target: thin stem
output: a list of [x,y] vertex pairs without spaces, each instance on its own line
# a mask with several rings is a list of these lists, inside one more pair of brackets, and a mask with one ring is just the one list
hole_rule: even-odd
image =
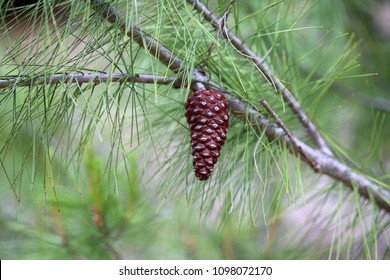
[[284,124],[277,114],[266,101],[265,99],[260,99],[260,102],[262,105],[266,110],[274,119],[280,128],[282,128],[284,132],[290,139],[293,143],[293,138],[291,133],[288,129]]
[[207,66],[208,62],[213,50],[214,50],[216,44],[219,40],[222,33],[225,27],[227,19],[231,12],[234,4],[236,1],[237,0],[232,0],[230,4],[220,21],[218,25],[217,33],[215,37],[215,41],[213,42],[212,43],[209,48],[203,64],[201,67],[201,71],[204,72],[205,72],[205,67]]
[[[230,41],[230,42],[239,53],[242,54],[253,62],[268,82],[275,88],[276,92],[280,93],[285,101],[297,116],[299,120],[305,128],[316,146],[324,153],[328,155],[333,155],[333,153],[323,138],[318,131],[316,127],[301,108],[294,98],[290,91],[283,84],[272,72],[269,67],[265,64],[263,60],[259,57],[236,36],[225,26],[223,36]],[[218,31],[220,19],[213,14],[207,7],[197,0],[187,0],[187,2],[193,6],[195,10],[202,14],[203,18],[211,24]]]
[[164,84],[162,85],[172,84],[176,87],[180,87],[181,83],[179,79],[171,77],[148,75],[135,75],[117,74],[95,73],[89,73],[87,74],[57,74],[47,77],[20,77],[9,79],[0,80],[0,89],[10,88],[15,87],[24,87],[42,85],[50,84],[71,83],[83,84],[84,83],[92,83],[97,84],[111,82],[127,82],[131,83],[154,84]]
[[280,128],[284,131],[285,135],[289,138],[291,142],[294,146],[294,150],[297,150],[301,156],[305,158],[312,168],[314,171],[315,169],[317,173],[318,171],[318,167],[315,162],[309,161],[311,160],[307,157],[302,149],[295,140],[295,136],[294,138],[293,135],[286,126],[269,104],[267,103],[265,99],[260,99],[260,102],[262,105],[266,110],[272,117]]

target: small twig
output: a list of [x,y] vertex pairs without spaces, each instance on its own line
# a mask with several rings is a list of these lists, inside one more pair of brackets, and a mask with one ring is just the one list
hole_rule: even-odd
[[310,165],[312,169],[318,172],[318,167],[315,162],[313,162],[307,157],[302,149],[295,140],[295,139],[292,134],[288,129],[283,122],[279,117],[277,114],[266,101],[265,99],[260,99],[260,102],[265,109],[270,114],[277,124],[284,132],[290,140],[292,144],[294,147],[294,151],[298,153],[307,160],[307,161]]
[[270,106],[266,101],[265,99],[260,99],[260,102],[262,105],[266,110],[274,119],[280,128],[282,128],[285,133],[290,139],[290,141],[295,142],[293,139],[291,132],[288,129],[284,124],[277,114]]
[[47,77],[20,77],[8,79],[0,79],[0,89],[4,89],[14,87],[25,87],[43,85],[49,84],[72,83],[80,84],[87,83],[92,83],[97,84],[111,82],[127,82],[131,83],[154,84],[164,84],[162,85],[172,84],[176,87],[181,87],[181,83],[180,79],[171,77],[148,75],[136,75],[116,74],[94,73],[89,73],[87,74],[57,74]]
[[[315,125],[311,121],[296,101],[291,93],[283,84],[272,72],[268,66],[248,47],[226,27],[225,28],[223,34],[224,37],[229,40],[236,50],[252,61],[270,84],[274,87],[276,91],[280,93],[285,101],[290,107],[293,112],[297,115],[299,120],[305,128],[316,146],[324,153],[328,155],[333,155],[333,153],[323,138],[318,131]],[[206,21],[210,22],[213,27],[218,31],[220,19],[213,14],[207,7],[197,0],[187,0],[187,2],[193,6],[203,17]]]
[[210,46],[207,52],[207,54],[201,67],[200,70],[204,72],[207,65],[210,57],[214,49],[217,42],[219,41],[221,33],[223,33],[226,23],[228,17],[231,12],[231,11],[236,0],[232,0],[228,8],[221,19],[220,20],[218,25],[217,32],[215,36],[215,40]]

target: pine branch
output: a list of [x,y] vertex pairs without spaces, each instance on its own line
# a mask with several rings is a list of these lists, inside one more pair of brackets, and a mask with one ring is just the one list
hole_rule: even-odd
[[[34,33],[27,29],[7,29],[4,36],[5,51],[0,79],[0,102],[3,140],[0,161],[0,173],[10,187],[3,190],[11,205],[19,203],[28,183],[34,188],[34,202],[56,219],[54,229],[51,223],[32,234],[27,234],[34,227],[16,226],[12,216],[6,215],[1,231],[16,249],[11,257],[16,258],[26,253],[39,257],[40,251],[51,258],[120,258],[133,255],[149,258],[157,256],[137,248],[166,245],[147,241],[156,239],[153,228],[167,225],[158,215],[166,205],[167,198],[179,195],[189,203],[199,207],[198,223],[187,224],[186,232],[196,231],[205,218],[222,222],[220,237],[229,249],[218,252],[221,257],[260,256],[274,258],[285,255],[286,250],[294,251],[289,258],[376,259],[389,257],[389,187],[369,173],[358,173],[361,169],[339,154],[325,156],[309,137],[296,132],[288,120],[299,120],[271,84],[259,78],[260,72],[252,62],[240,54],[222,35],[224,22],[217,32],[186,1],[105,1],[124,14],[125,29],[121,29],[118,22],[109,23],[85,1],[60,6],[61,14],[52,14],[59,9],[47,2],[28,13],[26,26],[34,26]],[[192,176],[188,140],[189,136],[185,130],[183,98],[198,88],[214,88],[224,93],[228,101],[231,124],[218,166],[208,183],[199,182]],[[326,95],[328,86],[355,65],[351,55],[346,55],[325,40],[317,43],[322,54],[309,63],[314,76],[326,65],[330,65],[329,75],[315,84]],[[249,10],[246,19],[258,14],[269,16],[273,23],[288,24],[292,7],[286,2],[270,10],[250,10],[252,6],[237,0],[215,1],[203,0],[219,10],[214,12],[219,18],[232,17]],[[160,53],[148,55],[148,47],[141,48],[126,34],[132,21],[143,35],[151,35],[149,44],[164,42],[168,50],[163,59],[170,61],[179,56],[180,70],[171,72],[159,60]],[[235,226],[246,231],[249,224],[256,229],[256,236],[268,236],[264,248],[248,249],[237,254],[229,252],[234,241]],[[298,209],[299,221],[293,219],[294,226],[284,231],[282,220],[291,220],[290,215],[285,215],[285,202]],[[265,58],[274,50],[272,45],[257,53],[278,77],[273,59]],[[186,238],[184,248],[187,257],[198,257],[199,248]],[[160,202],[155,206],[155,194],[150,202],[143,192],[145,185],[152,184]],[[68,195],[58,195],[58,188],[65,184],[74,186]],[[37,254],[35,248],[28,249],[31,238],[43,244]],[[375,115],[374,134],[383,127],[383,120]],[[268,103],[256,95],[268,90],[272,92]],[[168,225],[169,233],[181,233],[183,227]],[[318,179],[328,185],[313,191],[312,186]],[[245,18],[235,18],[238,22],[237,30],[248,31],[239,22]],[[51,25],[52,18],[60,24],[63,16],[67,25]],[[287,106],[288,115],[283,115],[280,102]],[[319,129],[320,134],[327,140],[327,130]],[[358,141],[370,141],[366,132]],[[176,211],[175,218],[183,218],[183,211]],[[299,122],[299,132],[309,133]],[[260,22],[258,28],[269,26],[267,22]],[[304,112],[310,113],[311,107],[302,106]],[[37,183],[42,185],[43,191],[35,190]],[[299,92],[285,84],[294,95]],[[86,197],[78,208],[80,195]],[[214,216],[216,204],[220,215]],[[115,246],[125,242],[127,248]],[[214,47],[222,47],[216,55]],[[53,235],[60,239],[50,242]],[[368,106],[367,100],[358,100]]]
[[[259,57],[236,36],[225,26],[223,26],[223,36],[243,55],[252,61],[257,67],[268,82],[274,87],[276,91],[282,94],[284,100],[289,105],[291,109],[297,116],[299,120],[306,129],[316,146],[324,153],[328,155],[334,155],[324,139],[320,134],[315,126],[296,101],[291,93],[283,84],[272,72],[268,66],[264,63],[263,59]],[[187,2],[193,6],[195,10],[202,15],[205,20],[212,24],[215,30],[219,31],[221,19],[212,14],[210,10],[198,0],[187,0]]]
[[[319,150],[314,149],[309,146],[292,134],[287,136],[283,129],[273,124],[265,117],[260,114],[246,103],[236,98],[231,97],[229,94],[225,94],[228,100],[230,111],[238,118],[246,122],[250,122],[254,128],[260,132],[264,131],[269,142],[274,141],[288,148],[291,153],[295,156],[304,155],[301,159],[310,165],[315,172],[329,176],[354,190],[356,189],[360,196],[375,202],[378,207],[390,213],[390,191],[363,176],[353,171],[347,166],[329,155],[328,146],[324,140],[319,134],[314,124],[309,121],[307,117],[294,100],[291,94],[271,72],[261,63],[258,67],[264,70],[268,77],[281,92],[298,116],[302,117],[302,121],[308,128],[308,130],[317,143]],[[89,0],[93,8],[111,23],[115,23],[132,39],[175,73],[179,73],[188,67],[182,60],[175,56],[165,47],[134,25],[126,25],[123,15],[108,4],[100,0]],[[208,77],[199,70],[195,69],[192,78],[197,81],[190,87],[194,90],[207,87],[200,82],[213,84]],[[235,37],[226,29],[225,36],[229,36],[229,40],[234,40],[241,51],[245,51],[250,53],[250,59],[259,62],[258,58]],[[204,14],[208,10],[197,1],[188,1],[195,4],[200,8],[205,9]],[[215,18],[208,12],[207,17],[214,22]]]
[[292,154],[296,156],[299,154],[304,156],[300,158],[305,162],[317,173],[329,176],[337,181],[354,190],[356,189],[360,196],[375,202],[378,207],[390,213],[390,190],[379,185],[364,176],[353,171],[346,165],[335,159],[335,158],[325,154],[321,151],[312,148],[293,135],[287,136],[283,129],[273,124],[266,118],[241,100],[234,98],[228,100],[230,111],[238,118],[245,122],[249,122],[256,131],[260,133],[264,131],[268,141],[275,141],[281,145],[287,147]]
[[53,75],[49,77],[20,77],[9,79],[0,80],[0,89],[10,88],[15,87],[25,87],[43,85],[49,84],[72,83],[80,84],[87,83],[92,83],[97,84],[111,82],[127,82],[131,83],[154,84],[160,84],[165,85],[172,84],[176,87],[180,87],[181,83],[179,79],[171,77],[158,76],[150,75],[135,75],[117,74],[95,73],[89,73],[87,74],[59,74]]
[[[173,73],[180,73],[186,69],[185,63],[179,58],[172,55],[171,51],[161,44],[149,35],[141,30],[140,30],[138,26],[131,24],[126,24],[124,15],[118,11],[107,2],[100,0],[90,0],[89,2],[92,4],[96,12],[101,13],[102,17],[112,24],[116,24],[130,38],[140,46],[144,48],[153,56],[159,59],[159,61],[170,69]],[[203,73],[196,69],[193,75],[193,80],[197,80],[208,84],[209,80]],[[197,83],[192,83],[191,86],[193,90],[205,89],[204,85]]]

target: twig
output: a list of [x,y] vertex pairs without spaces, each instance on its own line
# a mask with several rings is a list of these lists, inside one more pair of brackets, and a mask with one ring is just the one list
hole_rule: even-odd
[[262,105],[266,110],[274,119],[278,125],[284,132],[290,140],[290,141],[294,142],[293,139],[291,132],[288,129],[281,120],[277,114],[270,106],[266,101],[265,99],[260,99],[260,102]]
[[[299,153],[297,147],[303,151],[306,156],[302,160],[311,166],[312,161],[316,163],[316,167],[315,172],[327,175],[342,183],[346,186],[352,189],[356,189],[361,197],[374,200],[378,207],[390,213],[390,190],[377,184],[373,181],[353,171],[347,166],[321,150],[315,150],[291,134],[290,139],[280,127],[274,125],[265,117],[260,114],[246,103],[225,93],[229,106],[229,110],[238,118],[245,122],[250,122],[257,131],[264,131],[269,142],[275,141],[280,144],[284,144],[288,148],[291,153],[295,155]],[[157,58],[164,64],[168,66],[172,71],[176,72],[186,67],[183,61],[173,56],[171,52],[151,37],[140,30],[136,28],[138,36],[145,34],[146,38],[143,39],[138,37],[136,41],[131,32],[126,33],[137,42],[147,42],[149,46],[153,46],[153,50],[152,54],[158,54]],[[127,31],[122,14],[106,4],[102,5],[100,0],[90,0],[95,10],[99,11],[112,23],[118,24],[116,20],[120,21],[120,26],[122,30]],[[200,82],[192,83],[192,89],[206,87],[202,82],[213,84],[207,76],[195,68],[192,79]],[[134,30],[135,27],[130,26],[130,30]],[[291,138],[296,143],[295,145],[291,142]],[[143,43],[139,45],[144,46],[146,45]],[[172,61],[175,63],[166,63]]]
[[205,68],[207,65],[212,52],[214,49],[216,44],[219,40],[220,36],[222,33],[225,27],[227,19],[231,11],[236,0],[232,0],[228,8],[221,19],[218,25],[217,33],[215,37],[215,41],[211,44],[207,52],[207,54],[201,67],[201,71],[205,72]]
[[92,83],[97,84],[111,82],[127,82],[131,83],[154,84],[164,84],[162,85],[172,84],[176,87],[181,87],[181,82],[179,79],[171,77],[148,75],[136,75],[116,74],[94,73],[89,73],[87,74],[57,74],[47,77],[20,77],[9,79],[0,79],[0,89],[10,88],[15,86],[20,87],[33,86],[49,84],[72,83],[82,84],[85,83]]
[[272,117],[276,122],[279,127],[284,131],[285,135],[289,138],[291,142],[294,146],[294,150],[297,150],[301,156],[305,158],[308,163],[310,164],[311,168],[317,172],[318,172],[318,167],[316,163],[311,161],[310,160],[305,154],[304,152],[295,140],[295,139],[292,134],[285,125],[274,110],[271,107],[264,99],[260,99],[260,102],[262,105],[266,110]]
[[[316,146],[324,153],[328,155],[333,155],[333,153],[323,138],[318,131],[315,125],[311,121],[295,100],[292,94],[272,72],[268,66],[248,47],[226,27],[224,29],[223,36],[230,41],[233,46],[242,54],[253,62],[261,72],[266,79],[276,90],[276,91],[281,93],[284,100],[290,107],[293,112],[297,115],[299,120],[305,128]],[[197,0],[187,0],[187,2],[193,6],[203,17],[206,21],[210,22],[215,29],[218,31],[220,19],[211,13],[208,8]]]

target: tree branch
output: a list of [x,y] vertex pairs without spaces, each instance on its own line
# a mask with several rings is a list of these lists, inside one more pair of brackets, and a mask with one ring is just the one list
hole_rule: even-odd
[[[230,41],[231,44],[242,54],[253,62],[261,72],[267,81],[275,88],[277,92],[281,93],[284,100],[290,107],[293,112],[297,115],[299,120],[305,128],[316,146],[324,153],[328,155],[333,155],[333,153],[315,126],[296,101],[291,93],[283,84],[272,72],[269,67],[265,64],[263,60],[259,57],[224,25],[224,32],[222,32],[223,36]],[[205,5],[204,5],[197,0],[187,0],[188,3],[191,4],[198,13],[202,14],[203,18],[210,23],[218,31],[220,26],[219,23],[221,19],[212,14]]]
[[50,84],[71,83],[83,84],[84,83],[92,83],[97,84],[111,82],[127,82],[132,83],[155,84],[164,84],[162,85],[172,84],[176,87],[181,87],[181,82],[178,78],[171,77],[148,75],[134,75],[132,76],[124,74],[117,74],[95,73],[89,73],[87,74],[56,74],[49,77],[20,77],[9,79],[0,79],[0,89],[10,88],[15,87],[24,87],[42,85]]
[[[175,73],[179,73],[183,71],[187,68],[186,64],[179,58],[174,56],[171,51],[157,41],[149,35],[141,30],[135,25],[126,23],[124,15],[118,11],[108,3],[102,0],[89,0],[94,9],[98,13],[109,22],[113,24],[115,23],[123,32],[141,47],[145,49],[153,56]],[[205,86],[200,82],[209,83],[210,79],[199,70],[195,68],[192,79],[201,83],[191,83],[191,87],[193,91],[205,89]],[[185,83],[181,86],[186,86]]]
[[[288,137],[282,128],[274,125],[269,120],[252,108],[246,103],[225,93],[228,101],[230,111],[238,118],[245,122],[250,122],[254,128],[260,132],[264,131],[269,142],[274,141],[287,147],[294,156],[304,153],[305,157],[300,158],[311,166],[315,172],[327,175],[342,183],[346,186],[352,189],[356,189],[360,196],[375,201],[378,207],[390,213],[390,191],[363,176],[353,171],[348,167],[331,156],[326,151],[327,144],[321,145],[322,150],[315,150],[300,140],[292,134]],[[186,68],[185,62],[176,57],[165,47],[136,27],[132,25],[126,26],[123,15],[110,6],[99,0],[89,0],[96,12],[101,13],[109,22],[117,24],[130,37],[141,46],[145,48],[171,70],[177,73]],[[195,68],[192,79],[200,82],[192,83],[192,90],[206,87],[201,82],[213,84],[207,76]],[[281,83],[275,78],[271,74],[271,78],[281,87]],[[314,128],[310,130],[317,134],[317,131],[313,124],[309,122]],[[292,98],[289,92],[282,86],[285,93]],[[324,140],[320,135],[317,139]],[[315,163],[315,168],[313,168],[311,163]],[[299,108],[298,112],[304,114]],[[295,102],[293,106],[298,106]]]
[[293,135],[287,136],[282,128],[278,127],[273,124],[266,118],[240,100],[235,98],[230,98],[228,101],[231,112],[238,118],[245,122],[249,122],[255,130],[259,132],[264,131],[268,141],[275,141],[280,144],[284,144],[293,155],[304,154],[301,159],[309,165],[316,173],[327,175],[336,180],[342,183],[353,190],[357,190],[360,196],[375,202],[378,207],[390,213],[390,190],[375,183],[364,176],[353,171],[349,167],[337,160],[333,157],[325,154],[321,151],[312,148]]

